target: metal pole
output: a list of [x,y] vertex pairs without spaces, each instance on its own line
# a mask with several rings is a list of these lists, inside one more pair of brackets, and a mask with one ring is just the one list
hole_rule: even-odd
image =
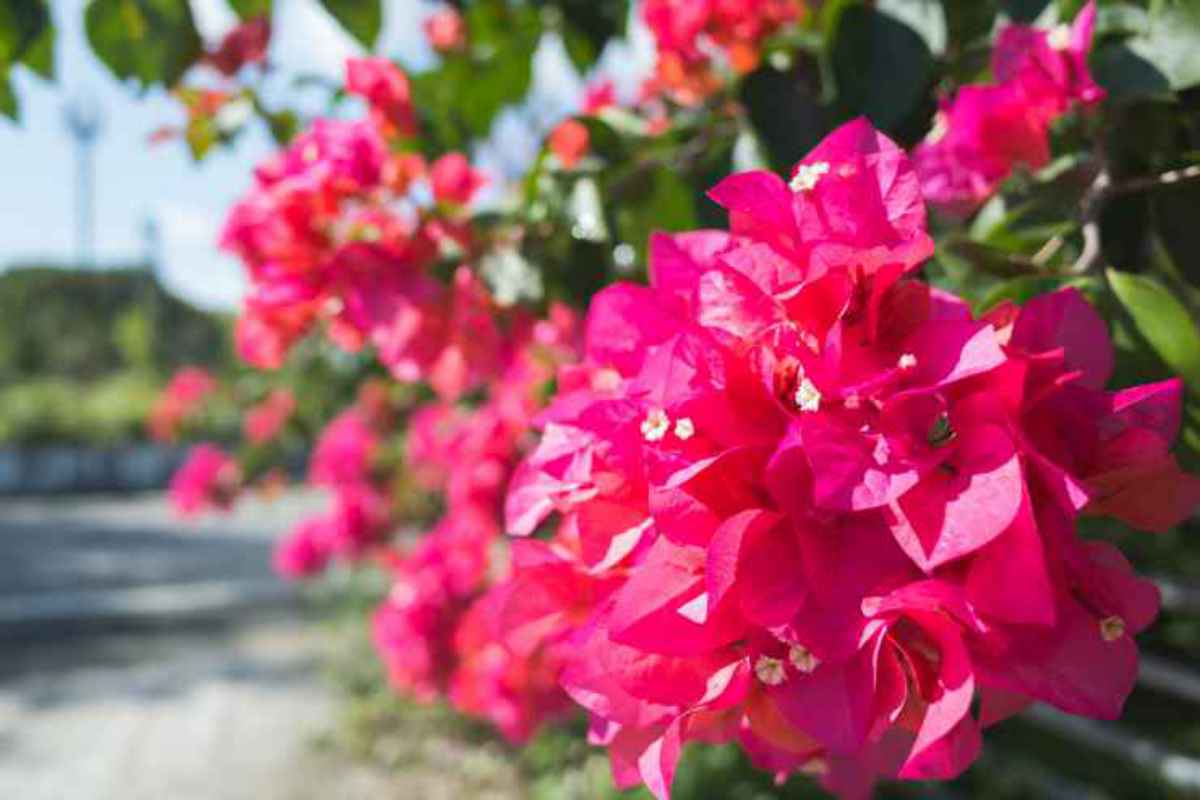
[[100,110],[88,95],[80,94],[70,101],[64,109],[64,119],[69,132],[75,140],[77,168],[76,185],[76,227],[75,236],[76,258],[80,266],[89,267],[94,266],[94,147],[102,122]]

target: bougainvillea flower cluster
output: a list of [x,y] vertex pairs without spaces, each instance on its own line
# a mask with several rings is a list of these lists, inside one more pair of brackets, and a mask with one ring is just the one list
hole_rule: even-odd
[[406,553],[390,559],[393,588],[373,618],[373,637],[394,686],[419,698],[445,696],[462,712],[490,720],[510,741],[525,741],[542,722],[571,708],[556,679],[561,665],[555,650],[545,648],[540,639],[523,649],[509,645],[511,632],[499,616],[511,591],[510,566],[503,545],[501,511],[510,473],[529,443],[527,435],[557,366],[575,357],[575,316],[564,307],[553,307],[547,321],[519,320],[513,330],[513,345],[500,372],[490,379],[487,401],[474,408],[437,402],[419,409],[411,418],[406,459],[414,477],[426,490],[441,492],[446,510],[439,522]]
[[464,18],[453,6],[447,6],[440,7],[424,20],[423,26],[426,37],[432,47],[436,52],[444,54],[460,50],[467,44],[467,28]]
[[172,505],[179,514],[189,516],[213,509],[224,510],[231,508],[241,487],[242,473],[237,461],[215,444],[203,443],[191,448],[185,461],[172,477],[169,487],[169,497]]
[[687,104],[699,102],[721,86],[723,82],[715,71],[713,55],[720,54],[727,67],[740,74],[749,72],[757,66],[764,40],[801,16],[803,8],[799,0],[647,0],[642,6],[642,18],[654,35],[658,51],[657,78],[677,101]]
[[1093,81],[1087,63],[1095,27],[1096,3],[1090,0],[1072,23],[1047,30],[1012,23],[999,32],[992,58],[992,71],[996,83],[964,86],[942,108],[926,141],[914,150],[914,160],[925,195],[931,203],[953,214],[967,214],[978,208],[1018,166],[1035,171],[1050,162],[1049,130],[1052,122],[1076,105],[1091,106],[1104,98],[1104,91]]
[[575,359],[577,322],[572,311],[555,305],[543,321],[518,313],[508,320],[509,344],[494,362],[497,371],[484,377],[487,399],[478,405],[437,399],[414,410],[408,420],[404,472],[423,492],[440,495],[445,511],[427,532],[397,531],[390,482],[396,478],[395,465],[387,466],[383,451],[389,431],[384,414],[370,411],[369,393],[331,422],[320,436],[310,463],[309,482],[333,493],[332,510],[299,523],[275,550],[275,569],[288,578],[308,577],[323,571],[333,560],[376,563],[389,575],[391,589],[372,617],[372,638],[394,687],[423,702],[445,697],[462,712],[490,720],[512,741],[524,741],[546,720],[571,707],[557,680],[561,665],[557,652],[538,639],[522,651],[508,645],[509,634],[498,614],[513,589],[500,516],[510,474],[531,441],[528,433],[559,365]]
[[[323,322],[331,340],[351,352],[370,344],[397,378],[408,382],[426,378],[449,399],[468,389],[488,366],[482,362],[495,356],[496,333],[489,328],[493,310],[490,295],[469,270],[460,270],[448,284],[433,275],[431,267],[444,257],[470,255],[470,232],[457,218],[485,181],[462,154],[447,153],[426,169],[421,157],[401,147],[417,131],[407,76],[384,58],[350,59],[347,65],[347,89],[368,101],[369,117],[362,120],[319,119],[285,150],[258,167],[254,187],[231,211],[222,235],[222,246],[239,256],[249,272],[251,287],[235,333],[240,356],[257,367],[278,368],[293,344]],[[428,180],[436,205],[430,209],[415,202],[410,189],[416,180]]]
[[218,383],[210,372],[200,367],[191,366],[178,369],[156,400],[150,412],[147,422],[148,433],[157,441],[169,441],[176,438],[187,419],[200,411],[205,401],[217,391]]
[[310,461],[308,480],[310,484],[327,490],[332,496],[330,507],[324,514],[300,522],[278,545],[274,561],[277,571],[287,577],[298,578],[320,573],[334,557],[352,561],[362,558],[375,546],[382,543],[393,527],[392,503],[386,485],[386,475],[377,469],[383,437],[387,432],[386,421],[371,413],[361,400],[333,419],[320,434]]
[[291,391],[285,388],[273,390],[260,402],[246,412],[243,422],[243,435],[248,442],[255,444],[262,444],[270,441],[277,437],[287,423],[295,409],[295,398]]
[[1181,385],[1177,380],[1109,392],[1114,354],[1104,324],[1080,293],[1067,289],[975,318],[964,301],[919,281],[915,271],[932,253],[919,177],[904,152],[861,120],[836,130],[795,168],[789,182],[764,171],[729,176],[709,193],[730,212],[730,230],[656,236],[651,245],[651,286],[616,284],[596,295],[587,318],[585,361],[560,373],[558,395],[540,419],[544,437],[513,478],[507,502],[508,528],[517,535],[542,534],[516,551],[515,591],[500,615],[513,638],[540,642],[563,659],[561,686],[591,716],[590,740],[607,747],[619,785],[645,783],[658,798],[667,797],[683,743],[738,741],[755,763],[776,774],[810,771],[841,796],[863,796],[878,778],[944,779],[958,775],[979,753],[982,729],[1036,700],[1085,717],[1115,718],[1136,679],[1138,633],[1156,616],[1159,595],[1112,546],[1077,534],[1079,516],[1104,514],[1154,532],[1179,522],[1200,503],[1200,480],[1180,472],[1169,451],[1180,425]]

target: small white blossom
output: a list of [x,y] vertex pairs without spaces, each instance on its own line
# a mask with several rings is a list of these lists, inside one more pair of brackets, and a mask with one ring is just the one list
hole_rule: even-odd
[[781,659],[764,656],[759,656],[754,665],[754,672],[759,681],[769,686],[778,686],[786,680],[786,672],[784,664]]
[[641,434],[646,441],[655,442],[662,440],[671,428],[671,421],[663,409],[651,409],[641,424]]
[[822,395],[815,385],[808,379],[804,378],[800,382],[794,396],[794,401],[796,405],[801,411],[808,412],[814,412],[819,410],[822,398]]
[[820,664],[820,660],[815,656],[806,648],[801,645],[793,645],[789,651],[789,660],[794,667],[803,674],[811,674]]
[[682,417],[675,422],[674,429],[675,436],[685,441],[691,438],[695,433],[695,427],[693,421],[687,417]]
[[1063,51],[1070,47],[1072,36],[1071,28],[1065,24],[1060,24],[1052,29],[1047,36],[1047,42],[1050,47],[1057,51]]
[[789,186],[793,192],[802,192],[811,191],[818,183],[822,176],[829,172],[831,166],[826,162],[816,162],[809,164],[802,164],[798,166],[796,172],[789,183]]
[[897,364],[900,369],[905,370],[909,370],[913,368],[917,365],[917,359],[915,355],[911,353],[904,353],[899,357]]

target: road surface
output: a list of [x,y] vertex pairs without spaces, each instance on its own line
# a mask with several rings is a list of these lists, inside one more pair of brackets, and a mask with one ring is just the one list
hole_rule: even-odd
[[315,740],[332,729],[338,702],[320,676],[318,627],[306,624],[301,602],[292,589],[275,580],[269,569],[270,542],[294,521],[324,502],[318,495],[296,494],[270,505],[251,500],[233,514],[180,523],[160,496],[0,501],[0,769],[0,798],[27,800],[279,800],[395,797],[391,781],[367,767],[339,762],[314,747]]

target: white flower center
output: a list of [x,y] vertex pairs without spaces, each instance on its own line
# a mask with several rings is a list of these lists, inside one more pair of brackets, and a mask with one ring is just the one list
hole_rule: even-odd
[[670,429],[671,423],[665,411],[661,409],[651,409],[641,424],[640,430],[645,441],[656,442],[662,440]]
[[788,185],[793,192],[807,192],[815,188],[822,176],[829,172],[831,166],[826,162],[816,162],[809,164],[800,164]]
[[917,359],[915,355],[911,353],[904,353],[899,358],[897,364],[900,369],[905,370],[909,370],[913,368],[917,365]]
[[1123,618],[1119,616],[1114,615],[1101,620],[1099,624],[1102,638],[1107,642],[1113,642],[1121,638],[1126,633],[1126,624]]
[[794,401],[796,405],[801,411],[808,412],[815,412],[819,410],[821,402],[822,396],[820,392],[814,384],[808,379],[804,377],[801,381],[794,395]]
[[784,664],[781,659],[764,656],[759,656],[754,665],[755,674],[759,681],[769,686],[778,686],[786,680],[786,672]]
[[1062,51],[1068,49],[1071,43],[1072,33],[1070,27],[1064,24],[1060,24],[1053,28],[1047,35],[1047,42],[1051,48],[1057,51]]
[[682,417],[675,422],[674,429],[675,436],[685,441],[691,438],[695,433],[695,427],[693,421],[687,417]]
[[820,664],[820,660],[813,655],[809,650],[801,645],[793,645],[789,651],[789,660],[796,669],[802,673],[809,674],[813,672]]

